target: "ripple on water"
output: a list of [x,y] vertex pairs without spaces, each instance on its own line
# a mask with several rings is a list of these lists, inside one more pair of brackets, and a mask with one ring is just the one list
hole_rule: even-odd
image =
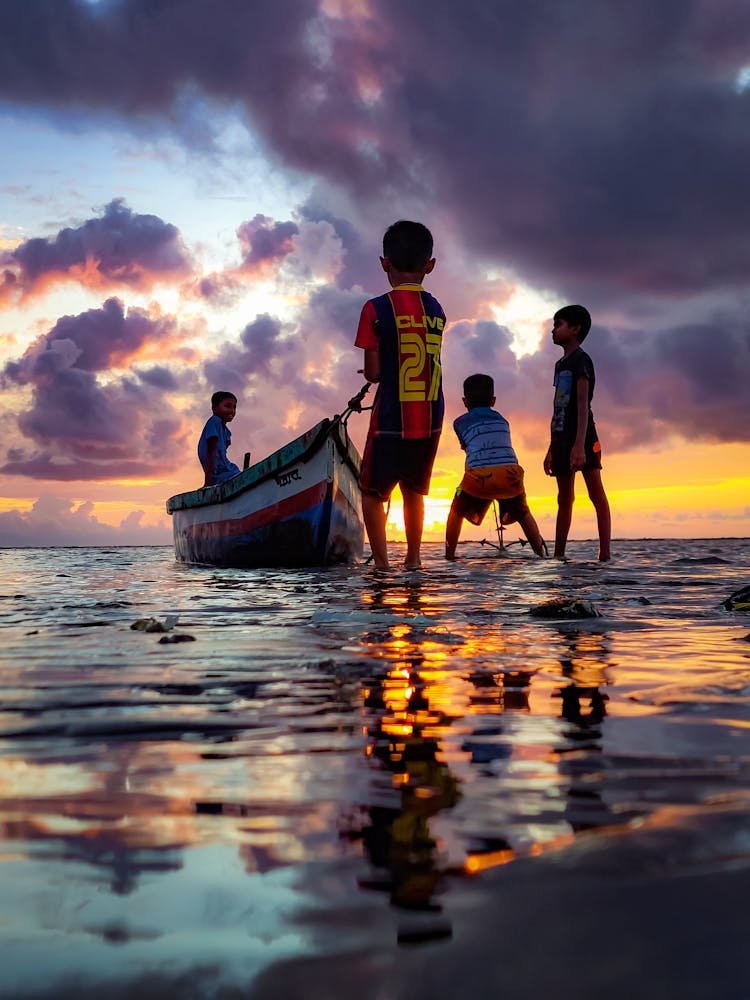
[[[137,949],[159,942],[160,958],[179,953],[173,931],[180,925],[179,907],[195,914],[194,926],[209,935],[213,957],[224,954],[199,900],[227,892],[217,912],[236,913],[242,893],[257,901],[254,920],[271,920],[281,938],[308,940],[291,914],[313,903],[339,929],[339,943],[353,943],[360,930],[344,917],[352,909],[367,913],[373,928],[390,927],[387,900],[396,914],[451,913],[462,891],[480,891],[481,881],[509,864],[613,865],[637,852],[646,878],[656,854],[670,867],[726,864],[726,857],[741,855],[735,818],[747,792],[750,758],[744,742],[750,724],[750,615],[725,610],[721,601],[749,580],[750,546],[745,542],[626,542],[611,565],[591,561],[592,543],[574,543],[568,563],[529,557],[493,558],[478,546],[464,546],[455,565],[442,560],[440,547],[426,547],[424,571],[378,576],[367,567],[304,571],[218,571],[173,563],[170,550],[1,550],[0,853],[9,888],[0,903],[0,941],[45,941],[84,931],[92,941],[70,967],[89,971],[115,946]],[[556,598],[591,601],[602,617],[588,620],[534,619],[530,608]],[[160,635],[131,629],[137,619],[153,617],[194,642],[160,645]],[[480,882],[457,889],[459,873],[474,873]]]

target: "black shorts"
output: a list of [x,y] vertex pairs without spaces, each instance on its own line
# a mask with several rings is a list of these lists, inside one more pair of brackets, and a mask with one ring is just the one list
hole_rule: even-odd
[[393,437],[368,437],[365,447],[360,476],[360,488],[363,494],[387,501],[396,485],[403,485],[420,495],[428,495],[431,475],[440,435],[434,435],[427,439],[405,439]]
[[452,507],[462,518],[474,525],[480,525],[493,502],[497,502],[499,506],[501,523],[505,525],[520,521],[525,514],[529,513],[525,492],[511,498],[495,500],[476,497],[466,492],[459,487],[454,496]]
[[[551,458],[551,472],[554,477],[564,477],[571,475],[570,458],[572,447],[572,442],[558,441],[553,441],[550,448]],[[585,463],[582,471],[602,468],[600,443],[596,435],[586,438],[585,447]]]

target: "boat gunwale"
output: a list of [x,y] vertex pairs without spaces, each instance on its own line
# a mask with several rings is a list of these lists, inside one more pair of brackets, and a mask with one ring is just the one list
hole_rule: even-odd
[[220,484],[174,495],[166,501],[166,510],[170,515],[177,511],[220,505],[258,486],[269,479],[281,474],[287,469],[301,462],[306,462],[321,449],[327,439],[331,438],[341,458],[358,479],[361,459],[348,434],[345,423],[337,417],[332,418],[325,418],[294,440],[225,482]]

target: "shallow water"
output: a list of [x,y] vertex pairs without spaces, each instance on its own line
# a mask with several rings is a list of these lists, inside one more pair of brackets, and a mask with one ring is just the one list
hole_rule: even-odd
[[[336,956],[340,971],[358,954],[451,954],[460,965],[468,920],[509,873],[518,873],[538,895],[564,870],[634,872],[647,889],[669,874],[750,869],[747,803],[750,773],[750,612],[722,607],[729,594],[750,582],[750,540],[619,541],[614,561],[598,565],[592,543],[572,543],[569,563],[535,559],[516,544],[501,558],[486,546],[462,545],[458,563],[446,563],[438,546],[426,546],[424,571],[378,576],[368,566],[322,570],[221,570],[177,565],[170,548],[0,549],[0,681],[3,701],[0,716],[0,996],[124,996],[256,996],[313,996],[267,985],[287,962]],[[532,617],[530,609],[556,596],[588,600],[602,616],[575,620]],[[345,973],[320,996],[370,996]],[[368,980],[376,997],[402,996],[393,971],[386,990],[375,971]],[[737,997],[750,995],[739,968],[726,973]],[[169,631],[147,633],[131,626],[150,617]],[[594,996],[579,984],[557,996]]]

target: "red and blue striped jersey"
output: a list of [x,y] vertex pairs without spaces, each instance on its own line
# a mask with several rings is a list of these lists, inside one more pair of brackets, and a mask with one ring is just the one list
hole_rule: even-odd
[[379,352],[381,376],[377,389],[370,425],[370,434],[413,439],[428,438],[441,432],[444,412],[441,360],[442,336],[446,320],[441,304],[418,284],[405,284],[366,302],[362,311],[354,346]]

